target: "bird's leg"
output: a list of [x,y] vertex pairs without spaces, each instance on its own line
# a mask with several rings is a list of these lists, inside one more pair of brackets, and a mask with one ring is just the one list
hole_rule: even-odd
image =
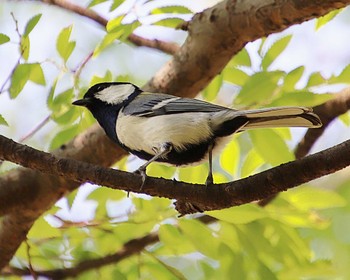
[[172,149],[173,148],[171,143],[167,142],[167,143],[162,144],[160,148],[159,149],[155,148],[155,152],[156,152],[154,156],[144,164],[137,169],[137,170],[133,172],[139,174],[142,176],[142,183],[140,189],[141,191],[143,187],[146,180],[147,175],[146,174],[146,169],[149,164],[164,156],[168,154]]
[[206,181],[206,186],[214,184],[213,183],[212,166],[212,156],[213,144],[210,144],[208,148],[209,167],[208,175]]

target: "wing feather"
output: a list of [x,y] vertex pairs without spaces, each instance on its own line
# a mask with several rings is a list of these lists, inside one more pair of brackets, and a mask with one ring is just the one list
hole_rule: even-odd
[[223,110],[227,110],[227,108],[196,99],[184,98],[177,97],[172,95],[153,93],[143,93],[138,96],[128,105],[123,109],[123,113],[127,115],[134,115],[148,117],[152,117],[162,115],[195,112],[209,113],[222,111]]

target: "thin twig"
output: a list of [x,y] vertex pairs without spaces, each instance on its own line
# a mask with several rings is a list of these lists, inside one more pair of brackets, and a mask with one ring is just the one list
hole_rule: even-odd
[[[4,89],[7,84],[13,75],[16,69],[20,63],[22,57],[24,52],[24,50],[21,50],[19,58],[18,57],[17,61],[14,66],[11,70],[9,74],[6,78],[0,89],[0,94],[4,92]],[[21,40],[22,36],[19,31],[18,22],[16,18],[15,17],[13,12],[11,12],[11,16],[15,24],[15,29],[17,34],[19,38],[19,43]]]
[[[105,28],[108,22],[108,20],[100,15],[94,11],[89,9],[69,2],[64,0],[42,0],[42,2],[60,7],[85,17],[89,18],[99,24]],[[164,52],[169,54],[173,54],[178,51],[180,47],[175,43],[167,42],[155,39],[156,40],[147,39],[142,37],[135,34],[130,34],[127,39],[132,43],[138,46],[143,46],[151,48],[157,49]]]
[[29,139],[30,138],[36,133],[43,127],[47,124],[51,117],[51,115],[49,115],[43,120],[35,127],[28,133],[24,136],[19,139],[20,144],[21,143]]

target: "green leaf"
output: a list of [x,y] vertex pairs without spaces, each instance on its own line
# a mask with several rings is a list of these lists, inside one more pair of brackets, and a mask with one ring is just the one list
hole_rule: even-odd
[[202,93],[203,97],[207,100],[209,101],[213,101],[217,96],[218,93],[222,85],[223,81],[223,76],[220,74],[219,74],[212,80]]
[[70,140],[79,133],[79,126],[77,125],[73,125],[63,130],[56,134],[51,143],[50,148],[52,150],[59,148],[62,145]]
[[29,64],[31,65],[31,68],[29,80],[37,84],[41,85],[45,85],[46,83],[45,78],[41,65],[38,63]]
[[121,5],[124,1],[125,0],[113,0],[113,2],[110,8],[110,12],[113,11]]
[[271,72],[260,72],[256,73],[248,78],[247,82],[245,84],[242,88],[235,100],[235,104],[240,104],[249,105],[258,103],[262,102],[266,103],[274,94],[278,87],[278,82],[283,76],[285,72],[279,71],[275,71]]
[[246,156],[241,169],[241,177],[243,178],[252,175],[254,172],[255,171],[264,164],[264,161],[262,157],[257,153],[255,149],[251,149]]
[[154,25],[167,27],[176,29],[179,26],[184,22],[184,19],[177,17],[172,16],[172,17],[167,18],[156,22],[152,24]]
[[159,8],[156,8],[151,11],[151,14],[169,14],[173,13],[180,14],[192,14],[193,12],[188,8],[184,6],[180,5],[170,5],[172,6],[167,6]]
[[53,106],[54,95],[56,88],[58,80],[57,76],[56,78],[53,82],[50,88],[50,91],[47,98],[47,104],[48,108],[52,110]]
[[3,125],[8,126],[8,124],[2,115],[0,113],[0,125]]
[[256,150],[265,161],[270,164],[274,166],[278,165],[282,163],[294,160],[294,154],[290,150],[287,145],[283,140],[281,136],[271,129],[267,129],[265,130],[253,130],[249,131],[249,135]]
[[115,29],[120,27],[122,25],[122,21],[125,17],[125,15],[120,15],[122,16],[119,16],[108,21],[107,26],[106,24],[106,29],[108,33],[114,32]]
[[329,81],[329,83],[343,83],[350,84],[350,64],[346,66],[339,75],[339,76],[332,77]]
[[202,164],[197,166],[192,166],[179,168],[179,180],[186,182],[193,183],[203,184],[205,181],[207,177],[208,173],[208,167],[206,164]]
[[16,68],[11,78],[10,93],[11,98],[14,98],[18,96],[18,95],[22,90],[25,85],[29,80],[33,82],[41,85],[45,85],[45,80],[43,72],[41,67],[39,63],[34,63],[32,64],[19,64]]
[[179,227],[185,236],[189,239],[199,252],[210,257],[217,258],[218,253],[219,241],[216,237],[214,237],[211,231],[207,226],[196,220],[189,220],[183,219],[179,221]]
[[233,207],[219,210],[210,211],[206,211],[206,214],[213,217],[226,222],[234,224],[246,224],[256,220],[261,219],[266,217],[266,212],[260,207],[256,205],[250,204],[245,204],[247,205],[242,205],[237,207]]
[[279,98],[273,101],[270,105],[271,106],[302,106],[313,107],[322,104],[327,101],[333,98],[335,96],[331,94],[317,94],[307,91],[294,91],[296,92],[291,92],[285,93]]
[[265,54],[262,60],[261,65],[264,70],[268,70],[267,69],[276,59],[285,49],[288,45],[292,37],[292,35],[288,35],[284,37],[283,37],[275,42],[273,44]]
[[22,90],[25,85],[29,79],[30,75],[30,67],[26,64],[19,64],[15,69],[15,70],[11,78],[10,93],[11,98],[14,98],[18,96],[18,95]]
[[324,79],[320,72],[315,72],[310,75],[308,80],[307,87],[318,86],[325,83],[326,81],[325,77]]
[[344,125],[349,126],[350,126],[350,116],[349,112],[347,112],[343,114],[338,117],[338,119],[344,123]]
[[24,37],[21,38],[20,45],[20,50],[21,56],[22,56],[24,60],[28,60],[29,56],[30,48],[30,41],[29,37],[22,36]]
[[325,209],[345,206],[347,204],[345,199],[340,195],[335,192],[336,191],[330,190],[322,189],[314,187],[304,186],[304,187],[289,191],[283,194],[283,198],[293,205],[295,207],[299,209],[304,211],[308,211],[318,209]]
[[120,37],[123,32],[124,31],[120,31],[120,32],[107,33],[102,40],[97,46],[94,51],[93,57],[95,58],[96,57],[105,49],[113,43],[114,43],[114,41]]
[[43,14],[39,14],[33,17],[27,22],[24,33],[23,34],[24,37],[27,37],[31,32],[37,24],[39,21],[42,15]]
[[94,85],[98,83],[107,82],[109,82],[113,80],[113,76],[111,71],[109,70],[108,69],[103,77],[102,77],[94,75],[91,80],[90,82],[90,86]]
[[231,68],[226,67],[223,71],[222,76],[223,74],[223,80],[239,86],[243,86],[249,78],[249,77],[250,76],[240,69],[233,67],[229,67]]
[[74,97],[74,90],[71,88],[55,96],[50,102],[50,104],[48,101],[48,106],[52,111],[51,117],[53,121],[57,122],[56,123],[64,125],[68,123],[72,123],[80,116],[81,112],[77,107],[71,105],[71,103]]
[[90,8],[96,5],[109,1],[110,0],[94,0],[90,1],[90,3],[88,4],[88,8]]
[[332,11],[324,16],[316,19],[315,26],[315,30],[317,30],[319,29],[326,24],[336,17],[342,10],[340,9],[341,10],[336,10]]
[[251,60],[248,52],[246,48],[244,48],[233,57],[229,63],[228,66],[232,67],[239,66],[244,66],[251,67]]
[[104,204],[109,200],[116,200],[114,201],[120,200],[126,197],[126,192],[118,190],[108,188],[104,188],[100,187],[91,192],[87,197],[87,199],[95,200],[103,204]]
[[303,66],[299,66],[301,67],[298,67],[289,72],[286,76],[283,83],[283,89],[286,91],[291,91],[295,89],[295,86],[302,76],[305,70],[305,67]]
[[45,238],[60,237],[61,235],[61,233],[59,229],[55,228],[48,224],[48,223],[44,218],[42,215],[39,219],[37,219],[29,232],[27,237],[31,239],[32,238],[37,238],[35,239],[41,238]]
[[193,251],[195,249],[193,245],[188,239],[183,236],[178,228],[172,225],[168,224],[164,224],[160,226],[159,231],[159,238],[161,242],[165,245],[167,249],[170,249],[172,253],[176,255],[181,254],[189,253]]
[[109,22],[109,28],[107,25],[107,29],[111,29],[109,31],[104,37],[97,47],[95,48],[93,56],[94,57],[98,56],[102,51],[110,45],[116,40],[122,41],[126,41],[129,35],[139,26],[140,26],[140,22],[136,21],[130,24],[124,24],[126,25],[121,24],[121,22],[122,18],[120,17]]
[[71,25],[67,27],[62,29],[62,30],[58,36],[56,43],[56,48],[59,54],[64,61],[66,63],[72,53],[76,45],[76,42],[74,41],[69,41],[72,29],[73,26]]
[[3,44],[4,44],[10,41],[10,39],[6,34],[0,33],[0,45]]
[[221,154],[220,161],[221,167],[228,173],[232,175],[236,174],[240,160],[240,148],[238,144],[238,142],[233,140],[226,146]]
[[166,178],[170,179],[173,177],[176,170],[176,167],[168,166],[165,165],[160,163],[161,164],[154,163],[147,168],[147,172],[148,176],[156,177],[163,176],[161,177]]

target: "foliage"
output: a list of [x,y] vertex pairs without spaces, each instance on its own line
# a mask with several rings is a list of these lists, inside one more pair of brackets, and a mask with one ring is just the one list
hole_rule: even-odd
[[[80,277],[120,279],[231,279],[233,274],[236,279],[319,279],[350,278],[350,271],[348,267],[350,244],[347,228],[350,215],[350,186],[348,181],[341,184],[330,179],[326,182],[333,188],[321,188],[315,183],[281,194],[274,202],[263,208],[253,204],[205,213],[212,219],[210,224],[203,223],[200,219],[191,216],[179,219],[170,200],[138,196],[101,187],[94,189],[83,199],[79,198],[80,191],[71,193],[36,222],[28,236],[28,241],[22,244],[11,264],[21,269],[30,267],[36,271],[63,269],[75,266],[85,260],[98,258],[118,252],[128,241],[156,232],[160,241],[114,264],[83,273]],[[42,50],[33,48],[32,34],[38,33],[49,20],[45,15],[47,7],[40,8],[40,14],[35,14],[27,21],[14,15],[17,34],[0,34],[0,48],[18,48],[18,60],[9,71],[9,77],[1,88],[1,97],[7,93],[14,103],[23,95],[31,95],[34,103],[37,96],[27,88],[34,85],[43,89],[52,127],[45,139],[50,139],[50,150],[58,148],[95,122],[87,111],[71,106],[72,101],[81,96],[90,85],[103,81],[128,80],[140,85],[146,79],[135,74],[135,66],[121,71],[126,46],[130,55],[137,55],[138,49],[127,45],[128,36],[139,28],[147,26],[154,31],[161,25],[169,33],[192,14],[191,8],[179,5],[165,5],[156,0],[144,2],[145,15],[138,17],[131,11],[109,19],[105,32],[85,43],[91,48],[86,52],[76,34],[82,31],[82,27],[68,23],[57,32],[55,42],[46,42],[53,45],[56,51],[55,57],[37,61],[34,54]],[[269,38],[261,40],[256,60],[247,48],[243,48],[201,93],[205,100],[218,102],[225,88],[236,89],[233,105],[240,108],[252,108],[293,105],[314,107],[332,98],[332,94],[316,92],[323,86],[349,84],[350,66],[346,66],[339,74],[326,78],[319,72],[306,73],[305,67],[300,66],[289,71],[273,68],[274,64],[284,52],[293,38],[292,33],[274,40]],[[293,138],[289,129],[261,130],[235,136],[215,161],[215,182],[223,182],[249,176],[265,169],[294,159],[291,143]],[[149,175],[173,178],[195,183],[203,183],[207,169],[206,165],[178,169],[153,163],[148,171]],[[108,3],[112,12],[117,11],[123,1],[91,0],[89,8]],[[97,62],[107,56],[112,57],[115,64],[121,63],[120,69],[98,68]],[[72,212],[84,212],[84,206],[91,210],[90,218],[72,218]],[[124,159],[116,164],[118,168],[129,170],[134,166],[132,160]],[[334,13],[326,18],[317,20],[318,29],[336,15]],[[0,113],[0,124],[14,126]],[[100,69],[92,74],[89,65]],[[18,23],[24,26],[23,32],[17,27]],[[159,60],[168,59],[164,54]],[[56,70],[48,69],[47,63]],[[128,60],[137,60],[129,56]],[[148,18],[150,23],[143,23]]]

